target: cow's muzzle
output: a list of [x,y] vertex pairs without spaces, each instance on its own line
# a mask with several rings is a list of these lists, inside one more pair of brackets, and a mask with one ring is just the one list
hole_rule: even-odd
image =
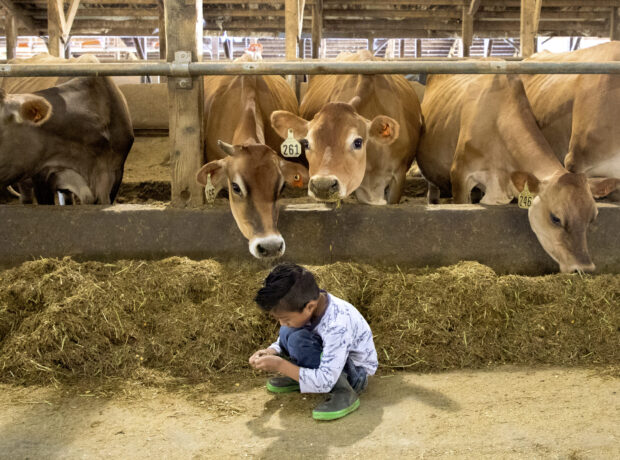
[[253,256],[260,259],[267,258],[279,257],[283,255],[285,251],[285,242],[281,235],[271,235],[266,237],[254,238],[249,242],[249,250]]
[[309,195],[319,200],[326,201],[334,201],[342,198],[340,182],[336,176],[331,175],[327,176],[313,176],[309,182]]

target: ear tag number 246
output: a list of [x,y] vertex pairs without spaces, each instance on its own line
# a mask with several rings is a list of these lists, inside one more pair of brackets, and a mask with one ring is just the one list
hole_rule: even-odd
[[528,185],[526,180],[524,187],[522,191],[518,196],[518,206],[521,208],[525,209],[529,209],[535,196],[531,193],[530,193]]
[[302,152],[302,148],[300,143],[294,138],[293,131],[292,129],[288,129],[288,136],[281,145],[281,153],[283,157],[288,158],[295,158],[300,156]]

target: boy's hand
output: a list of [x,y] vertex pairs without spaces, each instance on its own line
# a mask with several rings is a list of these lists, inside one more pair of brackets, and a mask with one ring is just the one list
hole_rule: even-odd
[[272,348],[267,348],[265,349],[259,350],[254,353],[249,359],[249,363],[252,367],[256,367],[255,364],[256,360],[261,357],[270,355],[273,356],[277,355],[276,349]]
[[280,372],[281,364],[286,361],[283,358],[269,354],[265,354],[257,358],[252,365],[256,369],[268,372]]

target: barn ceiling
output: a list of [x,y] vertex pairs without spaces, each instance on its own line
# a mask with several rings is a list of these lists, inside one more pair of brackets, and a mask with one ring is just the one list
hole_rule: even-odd
[[[461,34],[463,9],[475,8],[474,37],[513,37],[519,35],[520,21],[520,0],[335,0],[323,0],[323,37],[404,38],[456,37]],[[160,0],[80,0],[71,31],[71,35],[157,35],[160,21]],[[284,0],[203,0],[204,31],[208,35],[226,33],[230,36],[278,36],[284,33]],[[539,35],[556,36],[592,36],[609,37],[612,25],[612,13],[618,14],[620,0],[543,0],[539,28]],[[45,35],[47,31],[47,0],[0,0],[3,14],[10,10],[18,19],[20,35]],[[305,0],[303,33],[310,35],[313,6],[316,0]],[[71,1],[64,1],[64,9],[68,12]]]

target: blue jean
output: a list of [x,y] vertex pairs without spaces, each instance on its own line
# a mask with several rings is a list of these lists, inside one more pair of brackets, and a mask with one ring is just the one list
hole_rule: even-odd
[[[281,326],[279,334],[280,345],[284,354],[288,355],[293,363],[301,367],[315,369],[320,366],[321,356],[323,348],[322,340],[320,336],[313,333],[307,328],[292,328],[285,326]],[[367,387],[367,374],[364,368],[356,366],[348,357],[343,370],[349,383],[356,392],[360,393]]]

